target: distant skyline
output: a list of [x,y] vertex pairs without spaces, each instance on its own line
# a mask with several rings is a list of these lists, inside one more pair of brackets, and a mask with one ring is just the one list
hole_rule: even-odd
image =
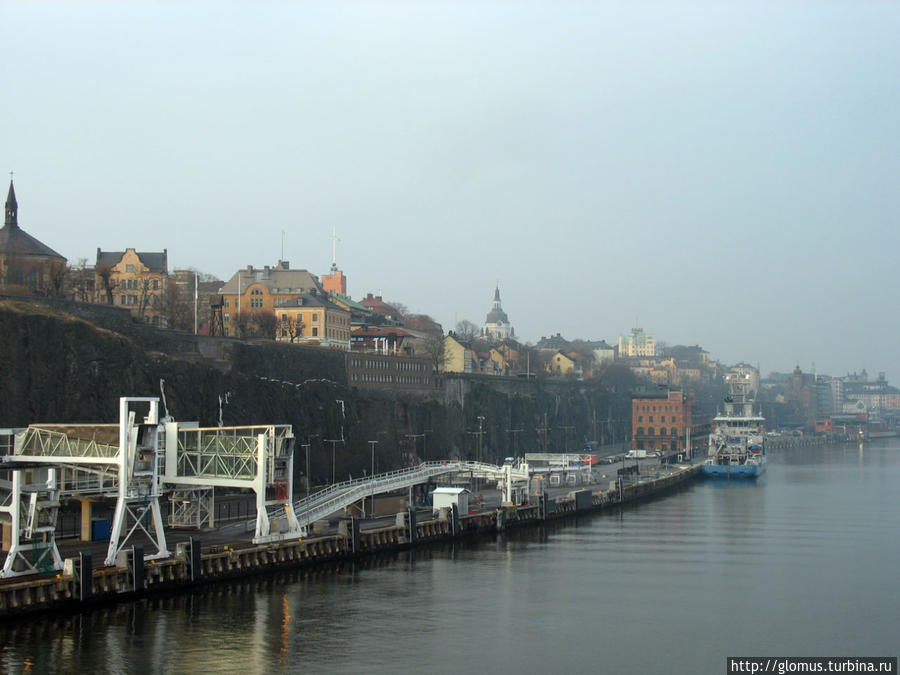
[[332,231],[340,238],[336,257],[355,299],[377,291],[452,328],[462,318],[482,324],[499,277],[503,305],[520,339],[535,343],[542,335],[613,341],[639,324],[667,344],[700,345],[723,363],[758,362],[764,373],[800,368],[838,376],[864,369],[900,384],[900,315],[897,311],[900,186],[900,4],[893,2],[458,2],[346,2],[22,3],[0,0],[0,54],[3,59],[0,168],[14,171],[21,227],[73,262],[102,250],[168,250],[170,269],[193,267],[227,280],[239,267],[273,265],[283,255],[293,266],[326,275],[332,260]]

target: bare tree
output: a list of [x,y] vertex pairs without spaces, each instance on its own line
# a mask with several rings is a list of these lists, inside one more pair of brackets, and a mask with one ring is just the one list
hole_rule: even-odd
[[193,304],[192,299],[182,292],[176,284],[171,282],[165,287],[164,306],[164,314],[167,327],[179,330],[193,331]]
[[442,333],[432,332],[427,335],[424,339],[424,352],[431,365],[436,381],[443,369],[446,359],[446,355],[444,337]]
[[100,281],[101,289],[104,293],[108,304],[113,305],[113,292],[116,287],[116,280],[112,278],[112,266],[105,262],[99,262],[95,268],[95,275]]
[[144,279],[141,284],[138,308],[138,317],[143,319],[150,301],[149,288],[149,280]]
[[93,291],[95,284],[93,270],[88,268],[86,258],[79,258],[74,265],[70,265],[68,272],[71,295],[72,299],[81,302],[90,302],[94,300]]
[[277,330],[279,338],[288,338],[290,343],[294,343],[296,339],[302,336],[302,332],[305,325],[300,316],[296,315],[277,320]]
[[64,262],[57,260],[52,260],[49,264],[47,270],[48,285],[46,289],[46,295],[53,297],[64,297],[69,278],[69,269]]
[[636,384],[637,378],[630,368],[624,365],[608,362],[602,365],[600,373],[600,380],[607,387],[618,393],[628,393]]
[[250,336],[265,339],[273,340],[276,336],[277,324],[277,320],[273,312],[255,312],[250,315],[248,325]]
[[480,336],[481,332],[480,328],[475,324],[469,320],[463,319],[457,323],[455,331],[457,336],[464,341],[471,342]]

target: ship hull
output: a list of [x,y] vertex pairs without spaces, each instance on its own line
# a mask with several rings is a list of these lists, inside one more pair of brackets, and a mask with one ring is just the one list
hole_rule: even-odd
[[761,475],[765,472],[765,463],[761,464],[737,465],[726,465],[704,464],[702,468],[702,472],[704,476],[712,478],[741,479],[754,479]]

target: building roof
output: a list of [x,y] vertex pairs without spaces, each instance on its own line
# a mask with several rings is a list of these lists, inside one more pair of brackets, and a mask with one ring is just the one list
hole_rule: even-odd
[[374,313],[379,314],[388,318],[399,318],[399,311],[394,307],[384,302],[381,296],[373,296],[372,293],[368,293],[366,298],[359,300],[360,304],[371,309]]
[[221,288],[220,294],[243,295],[247,288],[254,283],[262,283],[271,294],[284,295],[308,293],[313,290],[319,293],[324,293],[318,278],[305,269],[290,270],[288,261],[281,261],[274,267],[265,266],[261,269],[250,266],[235,273]]
[[24,256],[45,257],[54,257],[65,261],[66,258],[24,231],[18,226],[17,211],[17,203],[13,183],[11,179],[5,210],[5,223],[0,232],[0,253]]
[[[151,273],[167,274],[167,250],[160,252],[141,252],[135,251],[135,253],[143,264],[148,268]],[[119,263],[128,251],[107,252],[101,251],[98,247],[96,265],[105,264],[112,267]]]
[[279,303],[275,305],[275,309],[307,307],[316,307],[336,311],[346,312],[347,310],[329,300],[328,296],[324,296],[318,293],[304,293]]
[[370,308],[355,301],[349,296],[334,291],[330,291],[329,294],[335,300],[345,305],[350,309],[360,312],[371,312]]
[[605,350],[614,350],[615,348],[607,343],[605,340],[600,340],[596,341],[589,341],[586,343],[594,349]]
[[569,341],[562,337],[560,333],[557,334],[548,338],[543,336],[541,338],[537,343],[536,347],[543,349],[563,349],[568,348],[570,344]]
[[387,337],[391,336],[398,337],[414,337],[413,334],[400,327],[394,326],[372,325],[364,325],[360,326],[354,326],[351,333],[352,337]]

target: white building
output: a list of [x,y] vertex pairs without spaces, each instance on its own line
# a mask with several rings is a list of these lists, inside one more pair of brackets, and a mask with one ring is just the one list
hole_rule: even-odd
[[619,358],[632,357],[651,357],[655,356],[655,343],[654,336],[644,332],[642,328],[632,328],[630,336],[619,336]]
[[496,286],[492,310],[487,314],[485,322],[482,329],[482,334],[485,338],[497,341],[501,341],[506,339],[515,337],[515,333],[513,328],[510,323],[506,313],[502,310],[499,290]]

